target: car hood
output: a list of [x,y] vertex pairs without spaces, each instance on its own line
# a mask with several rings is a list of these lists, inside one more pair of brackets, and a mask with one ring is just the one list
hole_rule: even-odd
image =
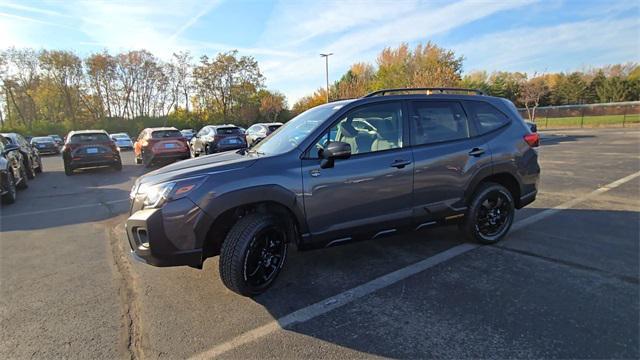
[[248,155],[244,155],[231,151],[215,154],[202,156],[173,163],[148,173],[137,179],[135,183],[137,185],[144,183],[155,184],[168,181],[205,174],[234,170],[249,167],[257,161],[259,157]]

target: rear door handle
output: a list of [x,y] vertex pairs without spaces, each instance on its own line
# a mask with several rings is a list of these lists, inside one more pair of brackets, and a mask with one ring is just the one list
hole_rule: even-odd
[[484,154],[485,153],[485,149],[475,147],[477,148],[473,148],[468,154],[471,156],[478,157]]
[[407,160],[395,160],[391,165],[391,167],[395,167],[396,168],[401,169],[410,164],[411,164],[411,161]]

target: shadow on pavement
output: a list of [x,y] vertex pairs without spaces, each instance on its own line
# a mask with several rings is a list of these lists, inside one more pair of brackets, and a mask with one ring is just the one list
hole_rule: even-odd
[[[292,343],[286,353],[304,356],[307,347],[318,346],[318,342],[304,342],[306,338],[317,339],[371,355],[396,358],[415,358],[438,357],[453,358],[516,357],[533,358],[546,357],[585,358],[638,357],[639,326],[637,320],[640,313],[638,283],[640,243],[639,211],[566,210],[540,223],[510,234],[499,246],[484,246],[309,321],[287,328],[288,332],[304,335],[302,343]],[[381,241],[365,242],[322,251],[293,254],[274,287],[264,294],[255,298],[275,319],[422,259],[425,253],[423,247],[431,247],[437,253],[460,242],[461,237],[453,226],[424,231],[419,241],[413,236],[398,236]],[[260,346],[260,340],[247,346],[241,354],[252,354],[251,346]],[[413,246],[418,257],[408,255]]]
[[566,142],[575,142],[579,141],[583,139],[594,138],[596,135],[574,135],[552,134],[545,133],[541,135],[541,146],[555,145]]

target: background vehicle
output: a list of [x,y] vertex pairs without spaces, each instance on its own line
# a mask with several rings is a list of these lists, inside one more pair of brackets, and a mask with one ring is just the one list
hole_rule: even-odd
[[31,143],[32,147],[37,148],[40,154],[60,154],[60,148],[52,137],[36,137],[32,138]]
[[194,157],[196,157],[202,154],[211,154],[219,152],[241,149],[247,147],[246,139],[243,132],[239,127],[232,125],[226,125],[214,126],[210,125],[202,128],[194,137],[191,141],[191,150]]
[[119,172],[122,168],[122,164],[119,151],[115,143],[110,138],[106,131],[102,130],[83,130],[81,131],[72,131],[66,137],[66,142],[62,151],[65,173],[68,176],[73,175],[74,169],[103,166],[109,166]]
[[27,172],[27,176],[29,179],[33,179],[37,173],[41,173],[43,169],[42,163],[40,156],[39,151],[30,144],[22,135],[15,133],[4,133],[3,136],[12,144],[17,145],[21,154],[25,169]]
[[3,203],[11,203],[15,202],[17,195],[16,189],[23,189],[28,187],[27,180],[27,172],[24,165],[24,161],[17,145],[10,142],[4,136],[0,135],[0,196]]
[[128,134],[124,133],[116,133],[114,134],[110,134],[110,137],[116,144],[121,150],[133,150],[133,143]]
[[[492,244],[505,237],[513,222],[516,210],[535,201],[540,170],[536,148],[539,144],[539,135],[530,131],[511,102],[505,99],[485,96],[477,90],[437,88],[441,91],[470,92],[474,95],[453,93],[384,95],[398,90],[379,91],[359,99],[334,102],[316,107],[297,116],[275,133],[246,152],[229,152],[168,166],[139,178],[132,189],[131,215],[126,224],[130,244],[137,256],[149,264],[160,266],[188,265],[199,268],[206,258],[220,254],[219,269],[224,285],[239,294],[254,295],[263,292],[274,282],[286,259],[288,243],[294,243],[301,250],[325,247],[360,240],[375,239],[407,230],[415,230],[456,220],[467,238],[486,244]],[[366,123],[367,130],[356,129],[354,121]],[[404,92],[431,89],[403,89]]]
[[188,141],[190,141],[193,137],[195,135],[195,131],[192,129],[184,129],[180,131],[183,137]]
[[145,168],[151,166],[153,162],[164,161],[172,161],[176,160],[187,159],[191,157],[189,147],[187,141],[177,129],[172,127],[164,127],[160,128],[148,128],[143,130],[140,134],[134,146],[135,158],[136,164],[144,164]]
[[62,137],[58,135],[55,134],[51,135],[47,135],[52,138],[58,146],[60,148],[64,145],[64,141]]
[[256,144],[260,141],[282,126],[282,123],[258,123],[253,125],[247,129],[246,133],[247,145],[252,146]]

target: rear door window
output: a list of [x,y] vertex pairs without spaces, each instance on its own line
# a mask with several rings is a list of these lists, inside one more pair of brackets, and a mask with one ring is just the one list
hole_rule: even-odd
[[466,115],[460,103],[453,101],[417,101],[413,103],[413,114],[411,124],[412,141],[413,145],[431,144],[436,143],[465,139],[470,137],[469,123]]
[[[84,133],[82,134],[76,134],[71,137],[70,142],[72,144],[92,143],[97,142],[109,142],[110,140],[106,134],[102,133]],[[49,138],[51,142],[54,139]]]
[[465,104],[469,111],[472,118],[474,118],[479,134],[484,134],[500,128],[510,122],[508,116],[503,113],[493,106],[485,102],[479,101],[466,101]]
[[182,134],[177,130],[157,130],[152,132],[152,138],[156,139],[160,138],[181,137],[182,137]]
[[269,128],[269,132],[272,132],[276,130],[280,127],[282,126],[280,125],[271,125],[267,128]]

